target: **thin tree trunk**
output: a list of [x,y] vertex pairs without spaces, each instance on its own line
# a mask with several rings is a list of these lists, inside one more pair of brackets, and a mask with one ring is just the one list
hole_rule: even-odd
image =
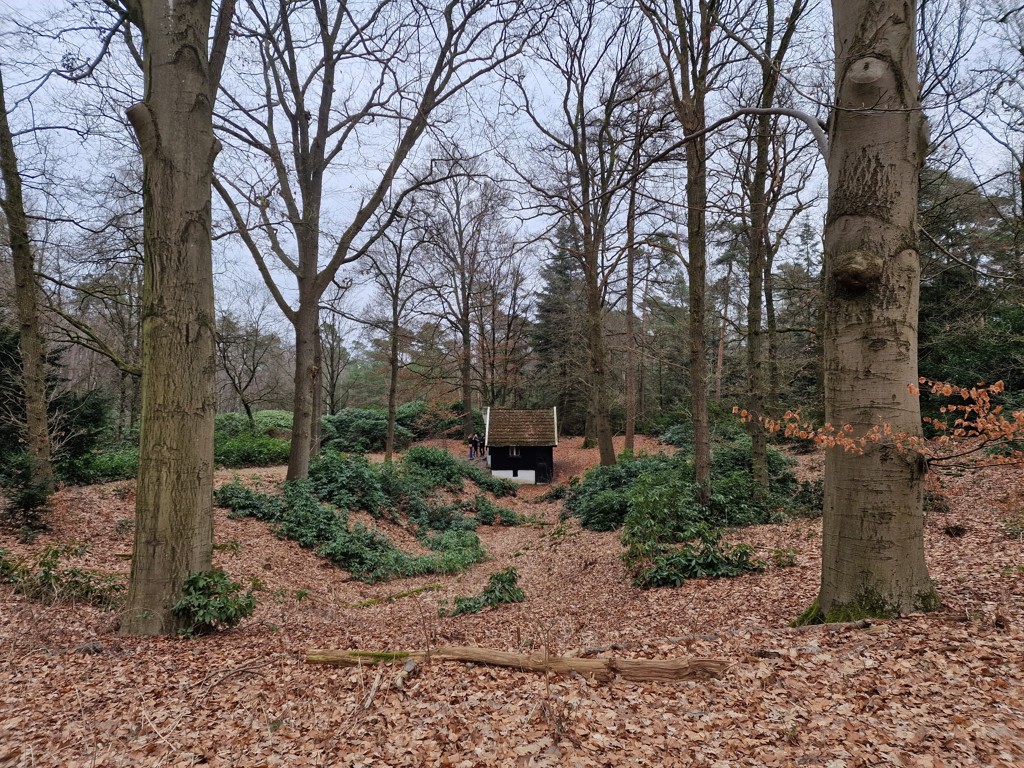
[[591,423],[599,452],[601,466],[610,466],[616,464],[616,459],[612,435],[608,400],[607,367],[604,333],[604,314],[597,279],[596,253],[587,257],[588,271],[592,270],[592,275],[588,275],[586,289],[589,358],[590,366]]
[[[917,321],[920,267],[916,250],[917,180],[927,142],[927,128],[919,105],[915,43],[915,3],[899,0],[834,0],[837,109],[833,112],[829,160],[829,207],[826,228],[825,378],[826,422],[853,427],[853,437],[882,422],[909,435],[921,435],[919,399],[912,389],[917,383]],[[937,607],[937,595],[927,573],[924,554],[922,500],[927,463],[917,452],[901,452],[888,441],[869,445],[863,455],[831,447],[826,459],[822,576],[817,617],[839,622],[853,615],[890,616]]]
[[9,123],[3,80],[0,72],[0,170],[7,196],[0,198],[0,204],[6,219],[14,273],[16,305],[19,329],[22,386],[25,399],[26,421],[26,443],[31,462],[31,484],[47,493],[53,490],[54,477],[48,426],[45,370],[46,364],[46,348],[40,325],[38,287],[20,176],[12,133]]
[[461,356],[460,363],[460,373],[463,402],[464,406],[463,425],[464,438],[468,440],[475,432],[472,404],[472,335],[471,320],[468,314],[469,299],[467,297],[463,305],[468,313],[462,319],[460,323]]
[[294,328],[296,341],[292,437],[287,476],[288,480],[305,479],[308,475],[312,442],[314,438],[314,421],[318,421],[316,414],[317,403],[314,390],[320,388],[319,371],[317,366],[318,328],[317,301],[300,299],[300,307],[295,316]]
[[766,241],[766,259],[764,275],[764,296],[765,304],[768,368],[768,410],[778,406],[780,399],[781,385],[778,358],[778,333],[777,316],[774,301],[774,286],[773,275],[774,249]]
[[[750,417],[747,425],[751,438],[751,458],[755,492],[763,499],[768,490],[767,451],[767,435],[763,421],[766,382],[764,353],[762,339],[763,289],[766,254],[765,247],[767,220],[766,192],[771,116],[766,114],[756,117],[755,159],[754,171],[749,192],[750,210],[750,230],[748,234],[748,268],[747,343],[748,393],[747,407]],[[761,106],[770,105],[769,83],[765,83]]]
[[719,333],[715,374],[715,396],[716,402],[722,402],[722,384],[725,342],[731,293],[731,281],[733,264],[731,259],[728,264],[726,277],[724,281],[724,292],[722,316]]
[[173,633],[183,621],[171,611],[190,572],[210,570],[212,551],[212,486],[213,464],[215,338],[211,243],[211,182],[213,161],[219,146],[214,137],[212,123],[213,96],[207,50],[211,11],[210,0],[169,4],[162,0],[142,0],[132,5],[143,33],[145,99],[127,111],[143,155],[145,252],[143,299],[142,419],[134,549],[129,594],[120,632],[134,636]]
[[[625,331],[626,337],[625,406],[625,430],[624,449],[631,452],[634,448],[634,438],[637,410],[636,387],[636,348],[634,306],[635,272],[636,186],[638,180],[634,179],[631,183],[627,216],[626,269],[626,282]],[[639,143],[634,153],[634,163],[636,163],[639,150]]]
[[[688,249],[687,272],[689,284],[689,365],[692,415],[694,434],[694,468],[698,502],[704,505],[709,504],[711,495],[711,462],[705,327],[706,309],[706,214],[707,207],[706,144],[702,136],[691,142],[687,149],[687,178],[686,185]],[[687,133],[694,133],[705,126],[702,99],[695,116],[687,127]]]
[[389,378],[387,424],[385,451],[385,462],[392,462],[394,450],[395,427],[397,412],[397,396],[399,353],[399,309],[398,304],[399,298],[396,292],[392,297],[392,313],[389,344]]

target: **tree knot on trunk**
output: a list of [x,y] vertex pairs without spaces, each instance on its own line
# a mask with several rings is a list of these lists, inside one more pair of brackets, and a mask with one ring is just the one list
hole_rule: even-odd
[[918,451],[901,445],[894,438],[884,438],[877,445],[881,462],[900,461],[907,465],[911,474],[911,480],[916,482],[925,476],[928,470],[928,461],[925,455]]
[[862,292],[878,282],[882,275],[884,260],[882,256],[876,252],[864,250],[852,250],[835,257],[832,269],[835,281],[846,289],[857,292]]
[[854,82],[860,85],[864,85],[875,84],[885,76],[889,69],[888,63],[880,59],[870,56],[865,56],[852,63],[849,70],[849,78]]

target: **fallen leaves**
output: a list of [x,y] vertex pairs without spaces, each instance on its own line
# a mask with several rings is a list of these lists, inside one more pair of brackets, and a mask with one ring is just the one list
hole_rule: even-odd
[[[252,520],[230,520],[218,511],[216,541],[239,543],[216,553],[217,563],[238,581],[258,583],[256,615],[234,630],[198,640],[120,638],[115,615],[87,606],[42,606],[0,587],[0,766],[487,766],[868,766],[1010,766],[1024,764],[1024,557],[1019,540],[1005,536],[998,525],[1024,499],[1024,472],[1004,469],[945,481],[950,510],[929,516],[926,537],[930,568],[947,606],[943,612],[893,622],[793,629],[786,625],[811,602],[819,579],[820,522],[804,520],[743,530],[736,535],[767,553],[782,546],[796,549],[798,566],[729,580],[690,582],[677,589],[643,592],[627,585],[616,535],[567,528],[568,535],[552,536],[555,525],[481,529],[492,560],[462,575],[363,585]],[[710,656],[737,661],[721,680],[598,684],[576,676],[547,676],[511,669],[443,664],[420,665],[401,678],[404,662],[381,668],[324,668],[302,663],[306,648],[416,648],[474,644],[524,654],[645,659]],[[132,516],[128,485],[63,490],[57,497],[52,532],[29,548],[3,536],[0,545],[27,554],[51,541],[81,540],[93,545],[81,565],[127,575],[128,564],[114,556],[131,542],[118,521]],[[481,590],[490,572],[515,565],[528,601],[477,615],[438,618],[438,601]],[[596,463],[596,453],[564,440],[556,456],[562,481]],[[554,523],[559,507],[535,501],[545,488],[522,488],[515,510]],[[966,535],[951,539],[942,527],[968,521]],[[435,582],[442,588],[386,600]],[[281,473],[261,469],[254,477],[270,483]]]

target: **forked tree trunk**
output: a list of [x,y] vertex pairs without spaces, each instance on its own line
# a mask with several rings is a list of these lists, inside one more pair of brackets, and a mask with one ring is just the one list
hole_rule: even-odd
[[145,98],[128,111],[144,160],[144,202],[145,256],[143,296],[142,412],[134,552],[128,602],[121,627],[122,634],[145,635],[172,633],[182,622],[171,611],[190,572],[210,570],[212,550],[212,477],[213,463],[215,339],[211,243],[211,182],[213,161],[218,145],[213,136],[211,80],[207,53],[211,0],[141,0],[129,4],[143,33]]
[[31,483],[47,493],[53,490],[54,477],[48,426],[45,371],[46,363],[46,348],[40,326],[38,292],[39,288],[35,273],[34,261],[13,137],[9,123],[2,73],[0,73],[0,172],[6,193],[0,200],[0,207],[5,215],[13,265],[20,347],[22,388],[25,396],[27,450],[31,460]]
[[[917,384],[917,330],[919,262],[916,250],[917,179],[928,137],[919,102],[915,42],[915,3],[904,0],[833,0],[835,33],[837,110],[833,111],[829,160],[829,208],[825,234],[825,379],[826,421],[836,425],[851,424],[856,436],[882,421],[898,432],[921,435],[919,400],[911,389]],[[888,616],[935,608],[938,599],[925,567],[922,502],[926,462],[914,452],[901,453],[886,442],[871,445],[863,455],[830,448],[826,462],[822,575],[818,617],[837,622],[858,615]]]

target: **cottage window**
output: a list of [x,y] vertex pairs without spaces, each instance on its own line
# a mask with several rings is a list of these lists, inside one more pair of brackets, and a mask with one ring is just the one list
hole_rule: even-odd
[[514,446],[509,448],[509,457],[520,457],[521,453],[520,452],[520,447]]

